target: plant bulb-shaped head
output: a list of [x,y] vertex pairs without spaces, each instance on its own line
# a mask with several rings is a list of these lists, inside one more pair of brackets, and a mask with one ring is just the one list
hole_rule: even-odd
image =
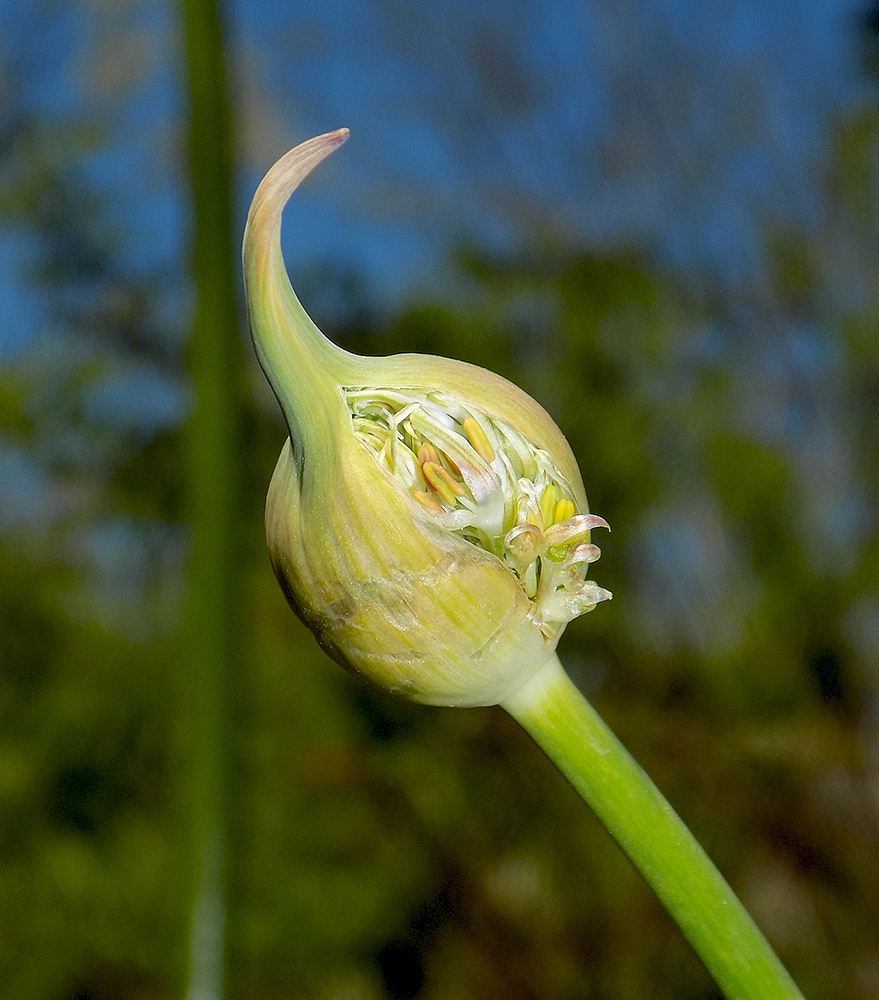
[[379,686],[419,702],[447,705],[488,705],[504,700],[532,677],[552,654],[566,623],[611,595],[585,578],[585,567],[599,557],[589,530],[607,523],[588,512],[581,478],[568,444],[547,413],[513,384],[492,373],[458,361],[413,354],[371,359],[350,354],[328,341],[306,315],[289,283],[280,248],[281,211],[302,179],[348,136],[340,129],[301,144],[278,161],[258,187],[248,216],[243,255],[250,326],[258,357],[283,410],[289,433],[269,489],[265,522],[272,566],[291,605],[333,659]]

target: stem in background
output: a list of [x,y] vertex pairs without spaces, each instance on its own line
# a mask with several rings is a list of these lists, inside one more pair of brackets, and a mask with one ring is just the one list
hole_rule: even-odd
[[187,463],[189,512],[194,537],[189,578],[188,626],[190,645],[185,733],[189,755],[186,807],[189,817],[192,873],[189,904],[190,918],[186,1000],[222,1000],[226,942],[232,714],[232,689],[236,660],[235,567],[238,553],[239,491],[236,477],[242,459],[238,425],[240,409],[239,374],[243,367],[235,292],[237,271],[232,218],[231,124],[225,75],[221,21],[217,0],[181,0],[185,66],[189,97],[188,148],[194,221],[192,259],[196,307],[188,359],[196,405],[190,424]]
[[555,655],[525,687],[502,704],[552,760],[616,840],[659,898],[728,1000],[802,1000],[801,993],[731,889],[666,800],[570,680]]

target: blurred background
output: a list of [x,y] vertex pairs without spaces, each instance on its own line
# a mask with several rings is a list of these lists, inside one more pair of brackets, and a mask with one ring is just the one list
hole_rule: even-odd
[[285,215],[284,249],[295,289],[319,326],[343,347],[370,355],[416,350],[462,358],[513,378],[551,411],[578,455],[592,507],[613,525],[591,575],[616,598],[570,626],[559,650],[573,677],[680,813],[760,924],[808,998],[879,998],[879,6],[866,0],[542,0],[330,0],[290,4],[237,0],[216,11],[202,0],[4,0],[0,13],[0,994],[22,1000],[413,1000],[647,1000],[707,1000],[719,994],[644,884],[566,784],[501,710],[438,710],[408,705],[368,690],[327,660],[288,609],[268,567],[261,524],[265,491],[286,431],[248,343],[236,260],[249,197],[274,158],[308,137],[346,124],[352,137],[297,193]]

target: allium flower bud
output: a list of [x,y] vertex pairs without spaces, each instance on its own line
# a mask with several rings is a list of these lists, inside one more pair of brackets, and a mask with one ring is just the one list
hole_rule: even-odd
[[282,407],[289,432],[269,489],[265,522],[272,565],[290,604],[334,660],[378,685],[419,702],[446,705],[487,705],[502,701],[529,680],[551,656],[566,623],[611,595],[585,578],[585,567],[600,556],[589,531],[607,522],[588,512],[581,478],[568,444],[547,413],[520,389],[496,375],[462,362],[417,354],[368,359],[345,352],[327,340],[307,316],[289,284],[280,248],[281,209],[302,179],[348,136],[344,128],[300,144],[275,164],[255,193],[245,233],[243,259],[251,330],[259,360]]

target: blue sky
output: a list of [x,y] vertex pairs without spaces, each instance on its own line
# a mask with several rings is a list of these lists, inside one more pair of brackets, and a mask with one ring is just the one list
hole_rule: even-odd
[[[520,249],[538,225],[573,247],[634,247],[678,268],[702,267],[733,282],[747,281],[760,266],[756,235],[767,221],[815,221],[820,201],[819,179],[835,117],[858,107],[864,88],[855,64],[854,23],[861,5],[842,0],[587,3],[486,0],[467,3],[365,3],[346,0],[294,6],[237,0],[228,17],[239,118],[239,219],[261,173],[275,156],[309,135],[346,124],[353,138],[301,192],[290,212],[284,241],[294,274],[324,260],[360,273],[375,303],[393,305],[418,292],[440,293],[449,286],[448,250],[468,238],[502,251]],[[55,123],[73,119],[97,125],[107,138],[86,169],[121,231],[120,260],[135,271],[160,265],[180,269],[187,234],[188,210],[178,140],[183,104],[175,7],[149,0],[111,5],[85,0],[39,21],[52,29],[27,36],[32,69],[21,97],[35,114]],[[35,333],[45,321],[21,271],[32,249],[25,233],[0,233],[1,340],[6,350]],[[24,16],[21,5],[4,4],[3,21],[13,29]]]

